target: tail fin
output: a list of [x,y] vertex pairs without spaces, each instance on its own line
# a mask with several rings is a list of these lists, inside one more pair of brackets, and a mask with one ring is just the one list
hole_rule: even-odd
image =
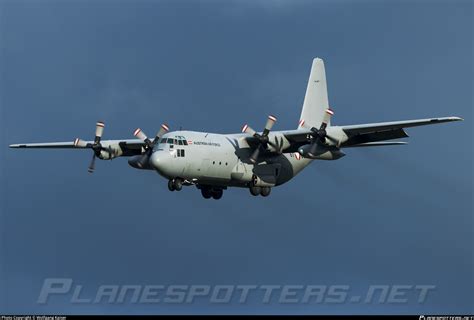
[[314,58],[305,96],[302,110],[298,127],[298,129],[315,127],[318,128],[321,124],[324,116],[325,110],[329,108],[324,62],[321,58]]

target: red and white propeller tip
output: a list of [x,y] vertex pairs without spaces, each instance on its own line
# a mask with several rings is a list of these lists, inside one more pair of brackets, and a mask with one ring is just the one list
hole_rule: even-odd
[[139,128],[138,128],[134,131],[133,135],[139,139],[142,140],[146,140],[147,138],[146,134],[144,134],[144,132]]
[[323,124],[326,125],[328,124],[331,118],[334,114],[334,111],[328,108],[329,109],[326,109],[323,120]]
[[100,121],[99,120],[96,124],[96,131],[95,136],[98,137],[102,137],[103,131],[105,126],[104,122]]
[[277,121],[277,118],[275,116],[271,115],[269,115],[265,126],[265,129],[270,130],[271,130],[271,129],[276,121]]
[[245,133],[252,135],[255,135],[256,131],[254,130],[246,124],[242,127],[242,132]]
[[160,129],[156,135],[156,138],[161,138],[161,136],[165,134],[165,133],[169,131],[169,127],[165,124],[162,124],[160,128]]

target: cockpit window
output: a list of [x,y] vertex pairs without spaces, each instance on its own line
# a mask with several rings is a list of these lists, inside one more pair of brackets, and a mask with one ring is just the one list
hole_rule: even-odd
[[185,137],[181,136],[177,136],[174,138],[163,138],[160,140],[160,144],[169,144],[174,145],[172,144],[181,145],[188,145],[188,143]]

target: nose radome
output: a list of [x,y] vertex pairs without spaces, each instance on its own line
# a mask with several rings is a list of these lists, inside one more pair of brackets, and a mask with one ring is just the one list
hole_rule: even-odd
[[151,157],[150,159],[150,163],[152,167],[158,170],[159,168],[160,170],[160,166],[162,166],[163,159],[162,158],[158,152],[154,152]]

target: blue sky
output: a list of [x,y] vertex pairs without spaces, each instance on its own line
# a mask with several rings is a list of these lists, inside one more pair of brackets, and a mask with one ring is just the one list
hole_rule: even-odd
[[[474,313],[472,171],[473,6],[468,1],[39,1],[0,1],[0,31],[1,182],[0,312],[8,313],[169,313]],[[99,162],[93,176],[86,172],[91,153],[74,150],[8,150],[9,143],[71,140],[77,136],[92,139],[96,120],[106,121],[105,138],[130,138],[136,126],[153,133],[163,121],[175,128],[223,133],[238,132],[243,122],[262,127],[268,114],[279,116],[275,129],[296,129],[312,58],[325,59],[330,103],[336,113],[332,124],[350,124],[454,115],[463,117],[465,122],[409,129],[409,146],[347,151],[347,156],[335,162],[315,162],[289,183],[273,190],[270,198],[251,197],[245,189],[228,190],[220,201],[204,201],[197,189],[187,188],[179,193],[169,193],[164,179],[152,172],[134,170],[123,159]],[[215,307],[201,300],[191,305],[70,305],[64,298],[52,299],[48,305],[35,304],[44,278],[69,277],[89,288],[102,284],[347,284],[357,288],[375,284],[435,284],[437,289],[424,304],[384,305],[345,304],[341,305],[267,305],[256,302]]]

